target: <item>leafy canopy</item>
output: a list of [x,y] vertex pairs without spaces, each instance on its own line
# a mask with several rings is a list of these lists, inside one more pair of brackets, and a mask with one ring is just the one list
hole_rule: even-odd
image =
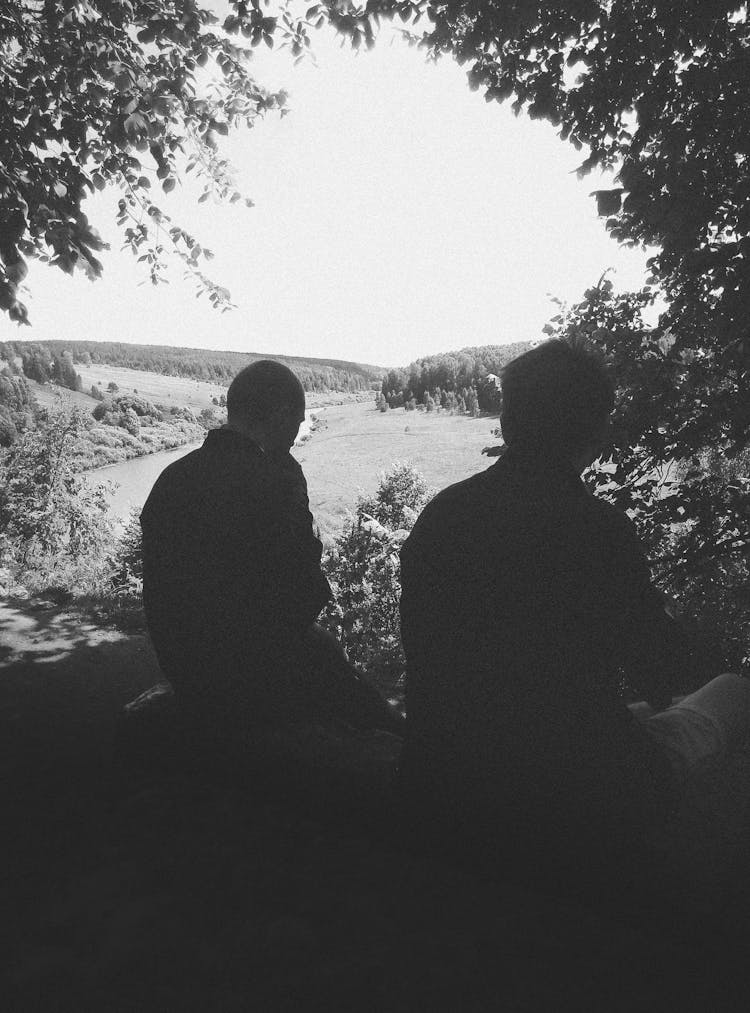
[[57,584],[73,589],[86,577],[103,568],[112,539],[112,530],[108,518],[107,487],[89,482],[80,474],[75,462],[75,448],[90,426],[90,418],[79,409],[52,413],[39,427],[27,429],[11,448],[0,452],[0,569],[18,581],[31,580],[41,585]]
[[350,660],[370,675],[385,693],[399,695],[405,664],[400,638],[399,606],[400,592],[400,547],[432,493],[423,477],[410,464],[396,462],[380,478],[378,487],[373,495],[360,497],[355,512],[324,557],[323,565],[335,597],[319,621],[344,644]]
[[643,315],[654,295],[648,292],[616,294],[610,281],[605,278],[586,292],[581,302],[560,313],[546,328],[553,336],[590,340],[604,352],[618,381],[611,444],[586,477],[596,493],[631,514],[651,560],[657,582],[695,622],[712,648],[713,661],[721,659],[727,668],[747,671],[750,664],[750,467],[750,450],[736,451],[736,428],[733,415],[743,377],[736,365],[719,366],[717,358],[704,351],[680,350],[673,333],[646,325]]
[[[728,407],[735,446],[743,445],[750,431],[750,271],[750,119],[750,34],[746,5],[734,0],[558,0],[544,4],[527,0],[322,0],[297,17],[283,0],[272,8],[258,0],[227,0],[223,21],[193,0],[15,0],[0,0],[0,86],[5,100],[0,113],[0,306],[19,322],[28,319],[20,294],[28,257],[35,256],[69,272],[80,266],[93,278],[102,270],[97,255],[103,244],[82,210],[86,195],[111,183],[122,189],[118,215],[126,245],[146,262],[153,281],[161,280],[167,251],[177,254],[216,308],[229,306],[229,294],[202,272],[210,253],[162,210],[152,193],[173,190],[182,171],[203,174],[204,194],[240,201],[227,164],[218,151],[218,138],[240,124],[252,126],[267,109],[284,110],[285,94],[265,91],[250,74],[253,45],[282,43],[298,58],[310,44],[309,28],[327,21],[355,47],[373,45],[380,19],[399,16],[430,57],[449,54],[468,67],[469,83],[491,101],[512,100],[514,111],[547,120],[582,153],[580,175],[597,168],[615,170],[617,185],[594,193],[611,235],[621,242],[653,245],[652,282],[669,300],[654,340],[665,337],[697,380],[696,395],[701,411],[713,417]],[[702,379],[731,372],[732,399]],[[423,15],[426,28],[419,35],[415,24]]]
[[447,53],[468,66],[469,83],[490,101],[513,100],[513,111],[549,121],[585,155],[578,170],[582,176],[596,168],[616,170],[618,186],[595,192],[600,214],[607,216],[607,228],[619,242],[651,244],[659,248],[651,263],[653,278],[671,301],[668,316],[679,345],[715,345],[726,359],[750,360],[750,131],[750,35],[746,4],[733,0],[683,0],[555,0],[549,4],[522,0],[370,0],[358,12],[364,20],[397,13],[406,20],[428,14],[431,22],[421,36],[411,34],[433,56]]
[[[258,0],[227,0],[223,21],[193,0],[59,0],[0,0],[0,85],[5,101],[0,112],[0,306],[19,322],[27,319],[18,291],[29,255],[45,259],[68,272],[80,266],[93,278],[102,270],[96,255],[103,245],[81,208],[85,195],[112,182],[123,190],[118,215],[127,246],[146,261],[154,282],[161,278],[167,250],[177,253],[216,307],[229,306],[229,293],[205,277],[201,266],[210,253],[164,213],[151,193],[158,187],[169,193],[183,170],[203,173],[205,193],[240,201],[226,162],[218,153],[217,138],[242,122],[250,127],[267,109],[284,109],[285,94],[265,91],[250,74],[252,46],[281,42],[298,58],[309,44],[309,27],[327,21],[356,47],[373,45],[380,18],[400,16],[429,56],[449,54],[468,66],[469,83],[491,101],[512,100],[514,111],[549,120],[584,155],[578,172],[614,168],[618,185],[595,193],[611,234],[621,242],[654,244],[653,278],[669,299],[668,323],[680,348],[709,348],[724,361],[742,361],[745,377],[750,352],[750,122],[746,115],[750,91],[750,38],[746,5],[734,0],[559,0],[544,4],[530,0],[323,0],[297,18],[284,2],[272,8]],[[419,35],[414,24],[424,15],[427,28]],[[208,87],[210,70],[218,70],[219,82]]]
[[0,306],[14,321],[29,322],[20,289],[31,256],[70,273],[79,268],[94,280],[103,270],[97,255],[105,245],[82,208],[87,195],[112,183],[122,191],[117,219],[124,232],[124,244],[146,263],[153,283],[162,280],[167,253],[175,254],[216,307],[227,308],[230,294],[203,274],[202,264],[212,255],[160,207],[154,191],[173,191],[181,172],[199,172],[205,181],[201,201],[212,195],[232,201],[241,201],[226,160],[218,153],[218,137],[241,124],[251,126],[268,110],[283,110],[286,94],[268,92],[248,72],[252,46],[278,39],[299,54],[306,43],[305,24],[293,18],[283,5],[273,14],[257,2],[229,1],[223,23],[210,11],[188,0],[0,0],[0,247]]

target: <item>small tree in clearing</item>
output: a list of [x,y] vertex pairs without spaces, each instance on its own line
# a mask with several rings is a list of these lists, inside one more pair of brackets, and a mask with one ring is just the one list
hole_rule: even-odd
[[80,409],[52,414],[43,427],[28,431],[0,460],[0,566],[10,572],[14,580],[37,590],[52,586],[63,586],[72,591],[92,591],[106,579],[107,562],[113,537],[108,515],[106,486],[92,484],[76,472],[73,451],[78,440],[90,421]]
[[335,635],[345,647],[351,661],[373,678],[385,692],[398,695],[405,668],[399,624],[400,576],[399,550],[431,493],[424,478],[409,464],[396,463],[382,476],[375,495],[359,498],[355,513],[324,558],[324,569],[336,597],[321,619],[321,623]]
[[479,417],[480,412],[478,399],[476,389],[472,386],[468,391],[466,399],[466,411],[473,417]]

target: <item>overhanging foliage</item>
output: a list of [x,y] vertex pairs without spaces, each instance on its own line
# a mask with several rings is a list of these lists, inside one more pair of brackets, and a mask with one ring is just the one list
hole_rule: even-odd
[[[594,193],[611,235],[621,242],[653,245],[659,250],[651,262],[653,279],[670,301],[668,318],[679,347],[716,346],[725,360],[750,362],[750,122],[745,114],[750,100],[750,35],[746,4],[733,0],[683,0],[556,0],[550,4],[520,0],[436,0],[370,0],[360,11],[365,19],[397,14],[408,19],[426,14],[431,22],[423,34],[413,37],[432,55],[449,54],[468,66],[469,83],[490,101],[512,100],[514,111],[548,121],[585,155],[578,170],[582,176],[594,169],[615,169],[617,186]],[[738,425],[746,431],[750,418],[746,402]]]
[[283,110],[286,94],[263,89],[248,71],[252,46],[275,39],[300,53],[305,42],[305,27],[281,6],[273,15],[259,4],[227,3],[223,25],[211,11],[190,0],[0,0],[0,307],[22,324],[29,320],[19,287],[27,275],[27,259],[32,256],[70,273],[78,267],[94,280],[103,270],[97,255],[105,245],[82,208],[86,197],[112,183],[122,191],[118,213],[126,246],[145,262],[154,283],[162,279],[167,254],[175,253],[217,309],[230,305],[229,293],[203,273],[203,264],[213,255],[161,208],[155,192],[170,193],[182,173],[194,171],[204,178],[203,200],[213,194],[224,200],[241,201],[227,162],[218,152],[218,137],[243,124],[251,127],[267,110]]
[[[217,138],[239,124],[252,125],[267,109],[284,109],[285,94],[265,91],[250,74],[252,46],[286,44],[297,58],[309,44],[309,27],[328,22],[356,47],[373,45],[381,18],[399,16],[429,55],[449,54],[468,66],[469,83],[492,101],[512,100],[514,111],[549,120],[583,155],[579,173],[606,167],[617,171],[617,186],[594,194],[612,236],[622,242],[654,244],[653,279],[670,301],[667,318],[679,350],[700,347],[742,367],[743,383],[732,412],[737,434],[744,441],[750,424],[747,370],[750,353],[750,126],[746,113],[750,91],[750,38],[746,6],[734,0],[560,0],[544,4],[527,0],[368,0],[363,4],[330,0],[304,8],[234,0],[225,4],[223,21],[193,0],[82,0],[0,0],[0,87],[5,100],[0,110],[0,306],[19,322],[27,318],[17,287],[26,274],[25,257],[38,256],[69,272],[80,266],[93,278],[102,270],[96,255],[103,245],[81,208],[87,194],[112,182],[123,189],[119,215],[127,246],[146,261],[154,281],[161,279],[167,251],[175,251],[217,308],[229,305],[229,293],[206,277],[201,266],[211,252],[166,215],[152,195],[157,186],[169,193],[182,171],[202,171],[208,193],[240,201],[226,162],[218,153]],[[207,65],[219,71],[219,83],[209,91]],[[424,15],[427,28],[417,35],[414,23]]]

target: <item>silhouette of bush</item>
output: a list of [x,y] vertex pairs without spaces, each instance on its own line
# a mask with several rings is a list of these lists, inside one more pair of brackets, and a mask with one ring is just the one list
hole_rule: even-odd
[[372,496],[359,498],[355,513],[324,558],[324,568],[336,598],[321,618],[321,623],[341,641],[353,663],[363,669],[387,694],[399,696],[405,666],[400,637],[399,613],[400,585],[400,548],[431,493],[426,482],[411,464],[395,463],[381,477],[378,488]]

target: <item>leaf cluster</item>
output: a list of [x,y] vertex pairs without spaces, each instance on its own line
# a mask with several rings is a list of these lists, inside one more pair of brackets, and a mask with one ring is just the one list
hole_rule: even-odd
[[514,0],[370,0],[356,8],[347,5],[347,18],[365,24],[396,15],[413,26],[423,14],[430,19],[421,35],[410,28],[410,37],[434,59],[446,53],[467,67],[469,86],[482,92],[487,101],[511,101],[513,112],[548,122],[583,155],[577,173],[582,177],[594,170],[612,170],[615,185],[592,194],[612,236],[620,242],[655,247],[650,263],[651,281],[669,301],[663,324],[672,328],[679,353],[700,352],[727,370],[739,366],[743,376],[732,409],[737,438],[745,441],[750,431],[750,394],[747,387],[750,358],[750,134],[750,32],[747,5],[737,0],[685,0],[560,0],[543,4]]
[[740,366],[721,362],[707,351],[689,351],[680,345],[670,327],[648,325],[643,318],[654,296],[649,290],[616,295],[608,278],[602,278],[580,303],[560,313],[547,328],[553,336],[588,340],[602,350],[613,372],[617,390],[610,445],[586,476],[594,491],[630,514],[648,551],[659,583],[696,621],[727,665],[737,669],[750,663],[750,474],[748,450],[741,450],[734,415],[744,380]]
[[36,406],[23,374],[19,374],[13,363],[3,362],[0,369],[0,447],[8,447],[18,439],[20,433],[34,425]]
[[28,258],[40,259],[68,273],[82,269],[91,280],[102,274],[101,252],[106,246],[83,210],[87,196],[112,184],[121,190],[117,219],[124,236],[124,244],[144,263],[154,284],[163,280],[167,255],[176,256],[216,308],[230,306],[229,293],[206,276],[201,265],[213,255],[167,214],[155,192],[170,194],[184,173],[195,171],[204,181],[201,197],[241,202],[228,161],[220,155],[218,139],[238,125],[252,126],[269,110],[284,110],[286,94],[263,89],[249,72],[252,47],[262,41],[294,45],[305,36],[305,23],[293,19],[284,6],[271,18],[259,1],[234,0],[222,26],[213,11],[192,0],[65,0],[0,0],[0,152],[0,308],[18,323],[28,323],[28,311],[22,297]]
[[354,514],[323,559],[324,570],[334,592],[335,600],[320,620],[344,645],[351,661],[366,671],[387,694],[399,694],[405,668],[405,663],[400,638],[399,600],[401,587],[399,551],[419,513],[432,494],[422,476],[409,464],[395,463],[380,479],[379,486],[373,495],[360,497]]
[[42,425],[28,431],[0,457],[0,565],[18,575],[43,573],[47,582],[54,582],[56,572],[65,571],[69,576],[81,563],[104,560],[112,538],[112,530],[107,515],[106,486],[89,483],[79,472],[75,463],[75,448],[92,422],[78,408],[51,414]]

